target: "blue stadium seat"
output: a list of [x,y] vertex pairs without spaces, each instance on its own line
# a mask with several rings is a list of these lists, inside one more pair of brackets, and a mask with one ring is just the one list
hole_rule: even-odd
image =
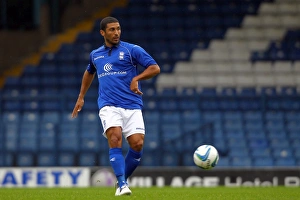
[[288,121],[286,125],[286,129],[291,132],[298,131],[299,133],[300,129],[300,125],[299,122],[293,121]]
[[[61,113],[61,119],[63,123],[72,124],[74,126],[78,125],[81,119],[81,115],[79,115],[75,118],[72,118],[71,113],[72,112],[65,111]],[[73,104],[72,106],[74,106]]]
[[41,117],[39,113],[40,112],[34,111],[25,111],[22,115],[22,120],[21,118],[22,122],[23,122],[27,124],[28,123],[39,123]]
[[9,152],[17,152],[18,150],[19,145],[18,140],[18,130],[10,129],[11,130],[6,130],[5,134],[4,138],[5,136],[4,146],[5,150]]
[[246,111],[243,113],[243,117],[245,121],[252,121],[259,122],[263,121],[263,116],[261,111]]
[[241,119],[237,120],[223,120],[223,130],[226,132],[243,132],[244,128],[244,127],[243,123]]
[[23,135],[36,135],[38,131],[39,127],[39,124],[36,122],[28,122],[22,121],[19,125],[19,129],[20,133],[18,134]]
[[11,153],[7,153],[3,154],[5,153],[0,153],[0,166],[3,167],[9,167],[14,165],[13,160],[13,154]]
[[280,139],[285,140],[287,138],[287,134],[286,131],[282,130],[272,130],[274,131],[269,131],[268,134],[268,138],[270,139],[274,138],[275,139]]
[[258,167],[270,167],[274,166],[274,162],[273,158],[269,157],[255,157],[257,158],[253,158],[253,166]]
[[253,158],[262,157],[271,157],[271,152],[270,148],[266,147],[261,147],[263,148],[255,148],[251,150],[251,153],[250,153]]
[[219,108],[220,110],[229,111],[234,111],[239,110],[239,101],[234,98],[227,98],[225,95],[224,97],[226,98],[222,98],[222,96],[219,100]]
[[149,153],[151,152],[145,152],[143,155],[142,159],[141,160],[141,166],[160,166],[160,159],[158,159],[162,157],[157,154],[158,153],[153,152]]
[[254,97],[258,95],[256,88],[252,87],[245,87],[241,88],[241,89],[237,91],[239,96],[244,97]]
[[179,155],[175,152],[164,152],[164,155],[162,161],[162,166],[179,166]]
[[158,136],[160,133],[160,124],[158,123],[145,123],[145,130],[147,135],[152,135],[158,137]]
[[296,159],[300,159],[300,146],[294,146],[293,149],[294,151],[293,152]]
[[223,114],[223,119],[226,120],[234,120],[238,121],[243,120],[242,116],[242,112],[238,111],[225,111]]
[[184,87],[178,92],[180,93],[176,92],[180,95],[182,96],[195,97],[195,99],[198,95],[197,89],[193,87]]
[[37,158],[37,166],[56,166],[57,163],[56,162],[57,158],[56,160],[56,154],[54,153],[48,153],[42,152],[44,153],[38,153]]
[[256,131],[260,132],[264,130],[264,126],[263,121],[245,121],[244,127],[246,132],[255,131]]
[[149,111],[158,110],[159,106],[158,105],[157,99],[155,97],[151,97],[146,99],[145,98],[143,105],[143,109],[146,111],[151,110]]
[[59,123],[61,119],[60,118],[60,113],[55,111],[44,111],[42,114],[41,118],[41,122],[43,122],[57,124]]
[[281,148],[279,149],[284,148],[289,148],[290,144],[290,143],[287,139],[279,138],[271,138],[270,141],[270,147],[271,147],[275,149],[277,148],[277,149]]
[[250,167],[252,166],[252,162],[251,158],[242,156],[243,157],[233,157],[231,161],[231,166],[236,167]]
[[207,98],[212,97],[217,97],[217,89],[214,87],[204,87],[206,88],[202,88],[200,92],[199,90],[199,94],[204,97],[209,97]]
[[207,112],[203,112],[202,114],[204,122],[219,121],[221,121],[222,117],[222,116],[221,112],[217,111],[205,111]]
[[274,158],[291,158],[295,155],[293,155],[293,151],[292,148],[288,147],[284,148],[285,147],[281,148],[273,148],[273,150],[272,154]]
[[238,138],[242,140],[247,138],[246,137],[244,131],[240,130],[242,131],[238,130],[235,130],[237,131],[230,131],[226,133],[226,137],[229,139],[230,138]]
[[16,88],[18,87],[16,85],[14,89],[14,87],[8,88],[10,87],[4,88],[1,90],[0,89],[0,94],[1,96],[12,97],[18,97],[21,93],[20,89]]
[[42,151],[52,151],[56,150],[57,146],[56,142],[55,133],[53,132],[54,133],[44,134],[39,136],[38,138],[38,142],[39,150]]
[[159,101],[158,104],[160,110],[167,111],[177,111],[179,108],[178,102],[178,98],[174,98],[168,97],[169,98],[164,98]]
[[76,136],[59,136],[58,141],[58,150],[62,152],[78,152],[80,149],[79,142],[79,138]]
[[106,148],[107,151],[103,152],[100,153],[98,157],[99,158],[98,161],[99,165],[102,166],[111,166],[109,158],[108,151]]
[[40,81],[40,77],[35,75],[28,75],[21,77],[21,85],[25,86],[26,87],[30,87],[39,85]]
[[96,111],[92,112],[88,111],[87,112],[83,112],[82,115],[82,120],[83,124],[90,124],[97,123],[101,123],[98,115],[98,112]]
[[0,120],[4,121],[2,122],[6,124],[9,123],[13,123],[17,125],[20,121],[21,118],[20,113],[21,112],[15,111],[11,112],[4,112],[2,115],[2,119]]
[[154,150],[158,149],[160,146],[159,139],[157,135],[150,134],[146,134],[148,135],[145,135],[145,142],[143,148],[145,150],[151,151]]
[[3,89],[7,89],[11,90],[15,88],[18,88],[20,85],[20,78],[18,77],[9,76],[7,77],[6,78]]
[[41,107],[40,102],[35,99],[31,100],[33,99],[24,99],[26,100],[22,100],[22,109],[25,111],[39,111]]
[[207,111],[215,110],[219,110],[220,108],[218,99],[214,98],[210,98],[210,99],[207,98],[203,99],[205,98],[201,99],[199,102],[199,105],[200,109]]
[[30,153],[20,153],[16,155],[17,159],[16,157],[16,165],[21,167],[25,167],[34,166],[34,155]]
[[274,97],[267,99],[266,104],[267,109],[272,110],[280,110],[282,109],[281,104],[281,98],[280,100],[279,96],[274,96]]
[[264,130],[257,131],[255,130],[250,130],[252,131],[247,131],[247,134],[246,135],[248,139],[266,139],[266,134]]
[[290,131],[288,135],[289,135],[289,137],[291,140],[300,139],[300,135],[298,131]]
[[96,137],[100,135],[102,135],[103,131],[104,130],[100,130],[100,122],[96,122],[98,123],[90,124],[86,123],[81,125],[80,130],[79,128],[79,133],[81,136],[85,136]]
[[242,111],[253,110],[257,110],[261,109],[261,99],[258,97],[251,97],[253,98],[248,97],[244,99],[240,99],[239,102],[239,109],[244,110]]
[[53,122],[42,122],[44,123],[40,123],[39,128],[39,133],[42,135],[49,135],[54,134],[54,136],[56,131],[57,133],[57,125],[52,123]]
[[267,139],[249,139],[249,147],[252,148],[262,148],[269,147],[269,143],[268,143]]
[[[277,95],[277,91],[276,87],[272,87],[272,86],[270,87],[262,87],[260,93],[260,95],[267,96],[272,96],[272,97]],[[275,111],[270,111],[273,112]]]
[[163,111],[165,112],[161,112],[161,123],[164,124],[173,123],[171,124],[176,123],[180,123],[181,121],[181,112],[179,111]]
[[229,156],[232,157],[249,157],[249,153],[247,148],[243,147],[231,147],[229,150]]
[[284,112],[280,111],[267,111],[265,114],[265,118],[267,121],[270,120],[274,120],[278,121],[276,120],[280,121],[284,119]]
[[243,141],[243,139],[232,137],[234,138],[228,138],[226,143],[229,148],[235,147],[236,148],[247,148],[248,144],[247,146],[247,141],[245,138]]
[[198,103],[197,99],[196,99],[193,97],[180,97],[179,102],[179,109],[180,109],[184,111],[185,110],[193,110],[198,109],[199,105],[198,107]]
[[96,154],[94,153],[80,153],[79,156],[79,166],[96,166],[97,164]]
[[183,134],[187,133],[198,132],[201,128],[201,124],[194,122],[189,121],[187,122],[183,122],[182,120],[181,126],[182,132]]
[[297,89],[296,87],[292,87],[286,86],[288,87],[281,87],[280,94],[284,96],[293,96],[297,95]]
[[22,95],[23,95],[34,98],[36,97],[41,93],[38,86],[33,86],[29,88],[24,88],[22,91]]
[[192,156],[183,156],[183,160],[182,163],[183,161],[183,166],[195,166],[195,164],[193,158],[193,154],[189,154]]
[[[45,112],[51,110],[58,111],[63,108],[63,106],[61,102],[62,101],[60,101],[56,99],[45,99],[41,101],[41,110]],[[54,95],[59,93],[59,91],[53,91],[52,97],[53,95],[54,97]],[[49,89],[48,92],[49,90],[49,95],[51,95]]]
[[66,152],[61,152],[63,153],[58,154],[58,165],[61,166],[75,166],[75,154]]
[[[221,95],[227,98],[227,97],[231,97],[233,96],[235,97],[238,93],[236,88],[234,87],[223,87],[219,93]],[[233,98],[229,98],[227,99],[231,99],[235,100]]]
[[96,153],[99,152],[100,147],[99,138],[97,135],[95,136],[84,135],[80,137],[80,144],[81,152],[92,152]]
[[298,138],[290,140],[291,147],[294,148],[298,148],[296,147],[300,146],[300,138]]
[[286,111],[285,114],[285,120],[290,121],[299,121],[300,119],[300,112],[298,111]]
[[145,122],[146,123],[155,123],[160,122],[160,112],[158,111],[144,111],[143,114]]
[[3,110],[6,111],[17,111],[21,109],[21,103],[19,99],[15,100],[3,100]]
[[271,121],[271,120],[267,121],[266,120],[265,126],[265,130],[268,132],[272,132],[276,131],[281,132],[279,131],[283,132],[285,129],[285,124],[283,120],[278,121],[274,120]]
[[21,132],[20,135],[19,139],[18,146],[19,151],[23,152],[26,151],[34,152],[38,149],[37,132],[35,131],[32,131],[28,132]]
[[285,167],[292,167],[296,166],[296,160],[294,158],[290,157],[286,158],[279,158],[275,159],[275,161],[274,166]]
[[285,110],[299,110],[300,106],[300,102],[298,101],[299,100],[294,98],[288,97],[284,98],[283,98],[280,103],[281,103],[281,108]]
[[220,157],[218,163],[217,162],[217,167],[227,167],[232,166],[230,164],[231,162],[229,158],[227,157]]
[[179,124],[162,124],[161,127],[161,132],[162,138],[166,141],[173,140],[180,137],[181,133],[181,128]]

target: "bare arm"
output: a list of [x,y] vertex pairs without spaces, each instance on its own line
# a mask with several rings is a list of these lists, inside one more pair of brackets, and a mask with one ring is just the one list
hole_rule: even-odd
[[94,78],[95,74],[91,74],[87,71],[85,71],[83,75],[80,91],[78,98],[73,110],[72,114],[72,118],[73,118],[77,117],[78,113],[79,112],[80,112],[84,104],[84,99],[85,95],[89,88]]
[[132,91],[137,94],[141,95],[143,94],[138,88],[138,81],[143,80],[149,79],[155,76],[160,73],[160,67],[157,65],[151,65],[141,73],[133,78],[130,87],[131,91]]

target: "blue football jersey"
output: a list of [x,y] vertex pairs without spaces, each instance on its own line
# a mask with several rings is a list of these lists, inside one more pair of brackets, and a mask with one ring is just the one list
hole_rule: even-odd
[[121,41],[120,41],[119,45],[114,46],[110,48],[104,45],[94,50],[90,54],[90,62],[87,68],[87,71],[92,74],[97,73],[99,84],[99,90],[98,105],[99,109],[105,106],[114,106],[123,108],[128,109],[141,109],[143,105],[142,99],[141,95],[136,94],[130,90],[130,85],[133,77],[134,77],[139,73],[137,68],[138,64],[143,67],[146,68],[151,65],[156,64],[155,60],[142,48],[140,46]]

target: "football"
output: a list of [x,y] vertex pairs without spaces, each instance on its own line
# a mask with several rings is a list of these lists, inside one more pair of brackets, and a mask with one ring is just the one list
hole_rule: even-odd
[[219,155],[217,150],[214,146],[210,145],[200,145],[195,151],[193,157],[194,162],[196,165],[197,166],[203,169],[209,170],[210,169],[214,168],[217,164],[219,159]]

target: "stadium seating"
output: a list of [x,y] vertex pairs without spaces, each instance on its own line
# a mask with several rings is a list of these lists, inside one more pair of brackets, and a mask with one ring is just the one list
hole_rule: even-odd
[[[122,36],[123,40],[140,44],[153,56],[160,66],[162,73],[157,77],[148,81],[142,81],[144,105],[143,111],[146,128],[146,136],[142,166],[193,166],[192,156],[182,156],[190,153],[200,144],[210,143],[218,148],[220,155],[219,167],[249,167],[296,166],[300,164],[299,147],[300,142],[299,130],[300,110],[299,85],[300,81],[299,18],[299,9],[300,5],[298,1],[259,0],[251,1],[231,0],[226,2],[221,0],[199,1],[170,0],[147,1],[148,6],[144,7],[145,1],[130,0],[126,8],[115,8],[111,14],[119,19],[123,29]],[[93,82],[86,96],[85,107],[76,120],[69,117],[74,105],[79,91],[81,78],[89,59],[89,52],[103,43],[102,39],[99,35],[99,18],[91,31],[79,33],[73,43],[62,44],[57,52],[45,53],[37,66],[26,66],[21,76],[17,78],[9,77],[0,91],[1,114],[0,127],[0,166],[83,166],[110,165],[108,158],[108,147],[106,139],[102,137],[103,130],[97,113],[97,81]]]

